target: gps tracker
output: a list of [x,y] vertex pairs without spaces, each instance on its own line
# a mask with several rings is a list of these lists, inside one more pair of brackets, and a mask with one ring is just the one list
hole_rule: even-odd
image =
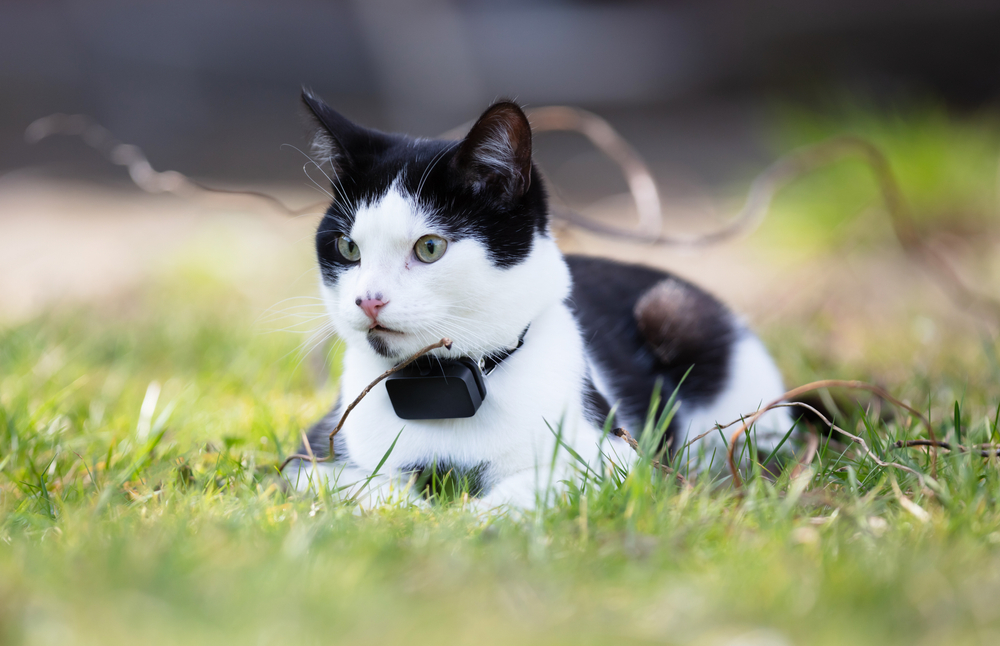
[[385,386],[396,414],[399,418],[411,420],[459,418],[473,417],[487,395],[482,369],[470,358],[446,359],[424,356],[387,378]]

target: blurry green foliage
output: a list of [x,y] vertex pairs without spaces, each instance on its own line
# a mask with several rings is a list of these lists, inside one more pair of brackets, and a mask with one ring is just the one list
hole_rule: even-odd
[[[886,154],[915,219],[921,226],[968,233],[999,225],[1000,214],[1000,116],[993,113],[957,116],[935,107],[913,108],[888,113],[854,106],[818,113],[813,110],[784,107],[776,111],[772,135],[776,155],[838,135],[851,134],[870,140]],[[869,169],[861,160],[845,159],[793,182],[779,193],[765,226],[768,239],[795,242],[842,242],[867,229],[877,231],[880,238],[889,232],[877,186]]]

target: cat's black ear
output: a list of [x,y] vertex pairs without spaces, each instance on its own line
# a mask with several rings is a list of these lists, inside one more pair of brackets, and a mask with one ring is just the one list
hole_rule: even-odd
[[495,104],[484,112],[461,143],[451,163],[461,180],[475,192],[491,189],[502,191],[506,198],[517,199],[529,189],[531,178],[531,130],[528,120],[519,106],[511,102],[504,101]]
[[355,124],[334,110],[308,88],[302,88],[302,100],[316,124],[312,145],[314,154],[322,161],[328,161],[338,173],[351,164],[351,151],[366,129]]

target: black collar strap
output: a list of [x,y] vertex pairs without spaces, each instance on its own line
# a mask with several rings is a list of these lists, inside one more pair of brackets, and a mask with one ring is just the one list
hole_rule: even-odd
[[530,324],[519,334],[517,345],[512,348],[499,350],[486,355],[479,361],[479,366],[484,375],[489,375],[495,370],[497,366],[508,358],[524,345],[524,338],[530,326]]

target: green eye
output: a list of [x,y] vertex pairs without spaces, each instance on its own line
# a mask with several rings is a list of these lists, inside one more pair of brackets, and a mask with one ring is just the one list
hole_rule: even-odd
[[337,248],[340,254],[347,260],[351,262],[355,262],[359,261],[361,256],[359,248],[352,239],[345,235],[339,235],[336,240]]
[[440,259],[444,254],[448,244],[446,240],[436,235],[425,235],[418,240],[414,248],[415,253],[418,259],[425,263],[432,263]]

